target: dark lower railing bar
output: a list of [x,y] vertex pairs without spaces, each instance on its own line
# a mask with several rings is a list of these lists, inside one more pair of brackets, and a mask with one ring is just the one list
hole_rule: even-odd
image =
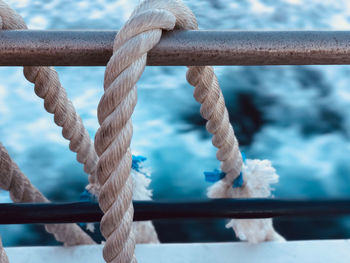
[[[290,200],[268,199],[219,199],[215,200],[170,202],[162,201],[134,201],[134,221],[179,218],[263,218],[285,216],[336,216],[350,214],[350,199],[332,200]],[[102,213],[97,203],[81,202],[76,203],[52,203],[0,204],[0,224],[53,223],[92,222],[99,222],[102,216]]]
[[[175,31],[164,34],[159,44],[148,53],[147,65],[279,65],[336,64],[350,64],[350,31]],[[76,66],[97,66],[106,65],[112,53],[113,40],[117,31],[0,31],[0,66],[13,66],[28,65],[37,66],[41,65]]]

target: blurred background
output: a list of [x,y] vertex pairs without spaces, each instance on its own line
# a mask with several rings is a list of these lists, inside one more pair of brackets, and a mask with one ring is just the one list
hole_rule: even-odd
[[[242,149],[249,158],[270,159],[281,177],[273,195],[283,198],[317,198],[350,197],[350,164],[348,154],[350,150],[350,78],[350,66],[279,66],[251,67],[215,67],[230,112],[231,120]],[[197,199],[206,198],[206,188],[210,185],[204,181],[203,172],[219,167],[219,163],[215,158],[216,152],[204,127],[205,121],[199,116],[199,106],[192,97],[193,89],[185,80],[186,67],[148,67],[138,84],[139,98],[133,118],[134,130],[132,145],[133,154],[147,156],[145,165],[151,168],[154,199]],[[0,67],[0,139],[22,170],[39,189],[52,201],[77,201],[87,182],[82,166],[75,160],[75,154],[69,151],[67,142],[61,135],[61,129],[55,126],[52,116],[44,110],[42,100],[35,96],[32,84],[26,81],[20,67]],[[198,1],[185,1],[196,14],[201,29],[286,30],[298,29],[311,30],[350,29],[350,1],[312,0],[308,1],[294,0],[202,0]],[[138,0],[78,0],[74,1],[62,0],[6,0],[8,4],[23,16],[30,29],[119,29],[137,4]],[[98,127],[96,109],[103,90],[104,67],[57,67],[63,85],[93,138]],[[171,220],[154,222],[162,242],[194,242],[229,241],[234,239],[234,231],[225,229],[225,220]],[[314,239],[350,238],[350,217],[335,218],[290,218],[275,220],[275,227],[289,240]],[[56,244],[53,238],[39,225],[0,226],[0,233],[6,246]],[[10,202],[7,192],[0,190],[0,202]]]

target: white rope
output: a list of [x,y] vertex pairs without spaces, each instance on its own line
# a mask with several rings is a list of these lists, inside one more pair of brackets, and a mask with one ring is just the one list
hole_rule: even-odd
[[147,1],[139,5],[126,23],[116,36],[113,47],[113,54],[106,68],[104,86],[105,92],[100,101],[98,109],[98,119],[101,126],[95,135],[95,149],[100,158],[97,167],[97,176],[101,186],[101,190],[99,198],[100,207],[104,213],[101,223],[101,231],[106,239],[103,255],[107,262],[136,262],[134,255],[135,241],[131,226],[133,214],[133,209],[131,201],[132,191],[132,183],[130,175],[131,160],[130,147],[132,132],[131,116],[136,104],[136,89],[135,85],[142,73],[146,64],[147,52],[159,42],[163,29],[170,30],[176,25],[189,24],[191,20],[188,15],[193,16],[189,9],[179,1]]

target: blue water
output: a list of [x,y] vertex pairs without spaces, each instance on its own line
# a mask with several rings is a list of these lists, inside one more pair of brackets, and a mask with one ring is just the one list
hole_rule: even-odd
[[[304,198],[321,197],[350,197],[350,164],[348,154],[350,150],[350,99],[349,78],[350,68],[346,66],[276,66],[272,67],[215,67],[231,116],[232,122],[242,147],[248,158],[269,158],[278,171],[281,181],[276,187],[275,196]],[[204,198],[207,184],[204,180],[203,171],[211,170],[219,165],[209,137],[204,128],[204,122],[199,115],[199,107],[192,97],[193,88],[185,82],[186,67],[148,67],[138,84],[139,100],[133,117],[134,133],[132,144],[133,153],[147,156],[147,163],[152,169],[154,199],[173,199]],[[0,68],[0,138],[22,170],[39,189],[53,201],[73,201],[78,199],[87,181],[87,177],[68,148],[68,142],[61,137],[61,129],[54,125],[52,116],[44,111],[42,100],[35,96],[32,85],[25,80],[20,67]],[[201,29],[350,29],[350,3],[346,0],[312,0],[307,2],[299,0],[243,0],[234,2],[227,0],[205,0],[201,1],[186,1],[197,16]],[[31,29],[118,29],[127,18],[138,1],[83,0],[79,1],[12,0],[7,2],[21,14]],[[96,110],[102,91],[104,67],[57,67],[62,83],[89,131],[92,139],[97,129]],[[224,229],[224,220],[155,221],[161,240],[167,242],[225,241],[234,239],[233,231]],[[289,239],[350,238],[350,217],[337,219],[285,219],[276,221],[276,227]],[[29,225],[0,226],[0,233],[6,245],[29,245],[54,244],[53,238],[45,234],[41,226]],[[0,190],[0,202],[10,202],[8,194]]]

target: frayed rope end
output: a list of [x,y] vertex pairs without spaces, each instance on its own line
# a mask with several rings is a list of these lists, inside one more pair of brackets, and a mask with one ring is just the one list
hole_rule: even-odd
[[[208,189],[208,197],[213,198],[262,198],[271,196],[271,192],[273,189],[270,185],[277,183],[279,178],[274,168],[269,160],[253,160],[249,159],[244,162],[242,167],[243,183],[241,187],[234,187],[229,185],[222,180],[218,181]],[[272,224],[272,219],[233,219],[226,225],[227,229],[232,227],[239,239],[249,241],[247,242],[256,243],[266,241],[284,241],[284,238],[275,231]]]

